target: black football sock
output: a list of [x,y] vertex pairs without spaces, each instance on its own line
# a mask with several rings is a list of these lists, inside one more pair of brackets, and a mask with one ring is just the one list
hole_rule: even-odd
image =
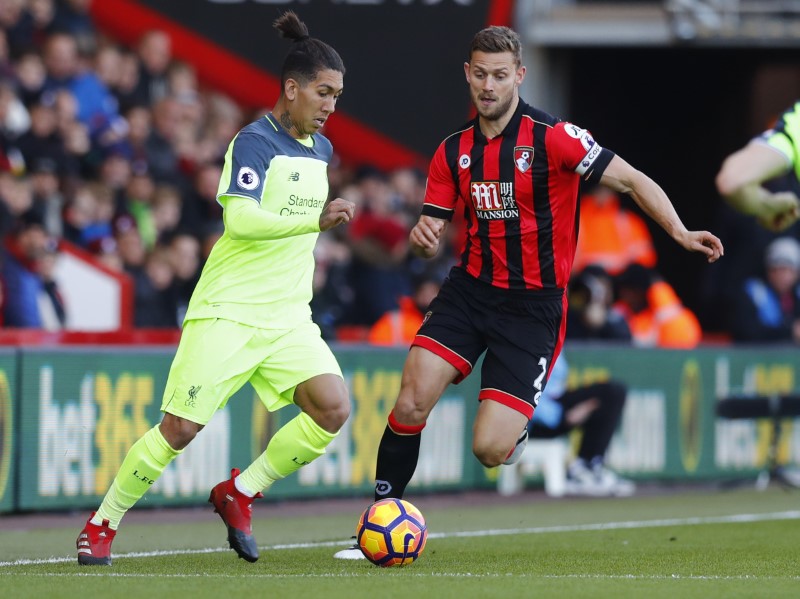
[[[395,420],[394,429],[400,429],[404,432],[395,432],[391,424],[387,425],[379,446],[376,470],[375,501],[389,497],[402,498],[406,487],[414,474],[418,461],[421,437],[421,431],[424,425],[416,427],[399,425]],[[395,419],[390,414],[390,423]]]

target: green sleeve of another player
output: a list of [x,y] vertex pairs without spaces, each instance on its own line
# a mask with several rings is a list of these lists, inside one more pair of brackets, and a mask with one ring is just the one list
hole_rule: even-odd
[[222,195],[219,199],[224,208],[223,217],[226,230],[229,236],[235,240],[273,240],[311,233],[316,233],[320,231],[318,214],[302,215],[279,216],[263,209],[252,199],[242,197]]
[[767,144],[782,153],[786,158],[788,163],[794,170],[795,174],[800,174],[800,102],[791,109],[786,111],[777,122],[775,128],[766,133],[763,137]]

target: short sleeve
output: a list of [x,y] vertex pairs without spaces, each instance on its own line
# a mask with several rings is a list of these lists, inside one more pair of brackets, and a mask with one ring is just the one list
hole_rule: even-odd
[[255,200],[260,203],[263,191],[266,173],[274,153],[270,144],[264,137],[250,133],[241,133],[233,139],[226,155],[223,171],[218,190],[218,196],[229,195],[247,197]]
[[446,158],[445,143],[442,143],[433,156],[429,169],[422,214],[451,221],[458,196],[458,191]]
[[614,153],[600,146],[593,138],[589,131],[568,122],[558,122],[553,129],[553,139],[549,147],[554,147],[560,166],[566,170],[573,171],[586,180],[597,183],[613,157]]

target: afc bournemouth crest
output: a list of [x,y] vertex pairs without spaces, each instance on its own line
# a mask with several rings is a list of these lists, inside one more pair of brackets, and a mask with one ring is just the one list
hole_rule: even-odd
[[533,147],[525,146],[515,146],[514,151],[514,160],[516,168],[522,173],[524,173],[530,168],[532,164],[534,151]]

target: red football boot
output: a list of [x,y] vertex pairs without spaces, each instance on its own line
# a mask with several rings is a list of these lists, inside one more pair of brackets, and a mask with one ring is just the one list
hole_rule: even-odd
[[239,469],[235,468],[231,470],[231,478],[216,485],[211,491],[209,501],[214,507],[214,511],[219,514],[228,530],[228,541],[231,548],[242,558],[249,562],[256,562],[259,556],[258,548],[252,533],[251,523],[252,513],[252,504],[254,499],[264,497],[260,492],[254,497],[248,497],[237,490],[233,480],[240,474]]
[[112,565],[111,550],[111,545],[117,531],[110,529],[108,519],[103,520],[101,525],[95,525],[91,521],[95,514],[93,511],[86,525],[77,538],[76,545],[78,553],[78,563],[81,565]]

